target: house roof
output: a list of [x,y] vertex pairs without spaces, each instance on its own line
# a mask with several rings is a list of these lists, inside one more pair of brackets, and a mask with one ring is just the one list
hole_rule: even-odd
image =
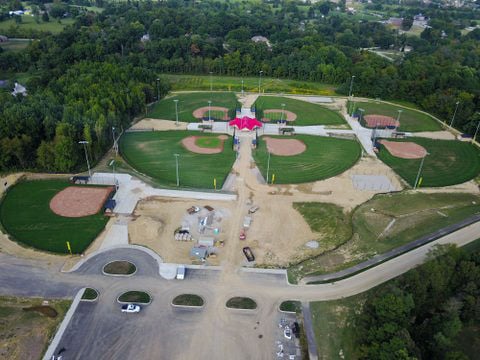
[[190,255],[191,257],[195,257],[201,259],[202,259],[206,258],[208,254],[207,249],[206,247],[195,247],[194,245],[190,251]]

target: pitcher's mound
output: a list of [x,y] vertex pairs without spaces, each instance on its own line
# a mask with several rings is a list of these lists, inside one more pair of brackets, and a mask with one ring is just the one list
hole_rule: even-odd
[[419,159],[424,157],[427,152],[425,148],[413,142],[396,142],[385,140],[380,140],[379,142],[386,147],[390,154],[396,157],[406,159]]
[[379,115],[373,114],[371,115],[366,115],[363,117],[365,121],[367,127],[372,128],[379,127],[384,128],[390,126],[397,127],[401,124],[395,119],[389,116]]
[[99,212],[113,190],[113,187],[95,187],[87,186],[83,187],[77,186],[70,186],[56,194],[50,201],[50,209],[56,214],[65,217],[71,217],[73,218],[93,215]]
[[306,145],[302,141],[295,139],[279,139],[275,138],[265,137],[264,139],[270,152],[275,155],[284,156],[290,156],[297,155],[303,153],[306,149]]
[[224,141],[229,137],[225,135],[220,135],[216,137],[211,137],[191,136],[187,137],[182,140],[182,145],[188,150],[194,153],[203,154],[213,154],[222,153],[224,146]]

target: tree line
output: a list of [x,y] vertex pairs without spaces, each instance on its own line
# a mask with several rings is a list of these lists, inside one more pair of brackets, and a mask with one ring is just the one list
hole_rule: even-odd
[[[287,78],[337,84],[339,93],[348,94],[353,75],[353,93],[357,96],[408,100],[444,119],[451,119],[459,102],[454,125],[464,132],[473,133],[480,118],[478,114],[480,95],[480,28],[463,36],[446,9],[420,37],[409,37],[378,22],[360,21],[332,10],[345,5],[325,2],[304,6],[288,1],[268,3],[245,2],[191,1],[168,0],[163,2],[142,1],[106,2],[102,13],[80,12],[74,24],[57,35],[42,36],[20,52],[0,52],[0,70],[8,74],[27,73],[28,95],[25,99],[13,99],[7,94],[1,94],[2,122],[0,137],[8,150],[0,161],[0,169],[35,167],[46,170],[61,171],[74,168],[79,164],[66,166],[64,161],[53,161],[50,155],[58,123],[63,122],[69,130],[61,128],[58,137],[75,135],[76,142],[88,124],[94,143],[99,142],[92,151],[97,158],[109,143],[100,139],[104,129],[116,124],[129,122],[127,118],[140,112],[145,103],[155,99],[158,73],[180,73],[255,76],[262,70],[264,76]],[[364,49],[374,47],[403,50],[407,44],[415,49],[395,63]],[[93,68],[103,69],[109,74],[111,66],[126,76],[122,79],[95,73]],[[23,125],[4,125],[21,112],[27,117],[18,121]],[[250,39],[258,35],[266,37],[269,42],[255,42]],[[161,94],[169,87],[160,81]],[[41,156],[36,152],[43,141]]]
[[460,331],[469,326],[478,327],[480,323],[480,251],[468,253],[451,245],[435,248],[430,260],[418,268],[409,272],[400,278],[370,293],[357,320],[357,341],[359,358],[372,360],[379,359],[449,359],[461,360],[469,358],[457,344]]

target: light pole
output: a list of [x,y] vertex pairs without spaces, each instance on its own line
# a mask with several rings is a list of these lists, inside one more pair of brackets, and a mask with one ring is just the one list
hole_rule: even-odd
[[476,130],[473,137],[473,141],[475,141],[476,137],[480,127],[480,121],[479,119]]
[[259,81],[258,92],[260,95],[261,91],[261,79],[263,72],[264,71],[260,71],[259,74]]
[[453,127],[453,125],[455,118],[458,108],[460,102],[458,101],[457,100],[455,110],[451,120],[450,127]]
[[208,117],[208,120],[211,121],[211,105],[212,101],[210,99],[208,102],[209,107],[208,108],[208,115],[209,113]]
[[243,78],[241,82],[242,84],[242,88],[241,91],[243,97],[244,94],[244,82]]
[[281,104],[282,108],[281,121],[282,123],[285,116],[284,114],[285,112],[285,106],[286,106],[285,104]]
[[400,118],[403,111],[402,109],[398,109],[397,112],[398,110],[397,122],[397,126],[396,126],[397,128],[400,124]]
[[179,187],[179,165],[178,158],[180,155],[176,153],[174,155],[176,163],[176,186]]
[[79,144],[83,144],[84,148],[85,154],[87,165],[89,176],[91,179],[91,173],[89,161],[88,156],[86,144],[87,146],[88,142],[89,141],[82,140],[84,141],[79,141]]
[[415,181],[414,185],[414,189],[416,189],[418,185],[418,183],[423,166],[425,158],[429,155],[428,151],[423,157],[420,164],[417,175]]
[[363,114],[365,110],[362,108],[360,108],[358,109],[360,113],[359,122],[360,123],[363,117]]
[[174,101],[175,105],[176,121],[175,125],[176,123],[176,126],[180,125],[178,123],[178,101],[180,100],[176,99]]
[[157,91],[157,101],[159,101],[159,83],[160,79],[158,78],[156,79]]
[[212,76],[213,72],[210,71],[209,73],[210,77],[210,90],[212,93],[213,87],[212,80]]
[[351,97],[352,93],[354,78],[357,76],[353,75],[351,77],[351,82],[349,92],[349,97]]
[[269,179],[269,174],[270,162],[270,158],[271,154],[269,149],[267,149],[268,153],[267,168],[267,172],[266,177],[267,177],[266,182],[268,185]]
[[117,142],[115,136],[115,127],[112,127],[113,146],[115,153],[116,156],[118,156],[118,147]]

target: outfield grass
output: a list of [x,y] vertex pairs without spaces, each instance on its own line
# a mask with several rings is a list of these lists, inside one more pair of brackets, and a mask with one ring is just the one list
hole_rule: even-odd
[[[360,157],[361,153],[360,145],[356,141],[324,137],[304,135],[296,135],[292,138],[303,141],[306,145],[307,149],[304,153],[293,156],[281,156],[271,155],[270,162],[269,183],[273,173],[275,176],[275,183],[283,184],[304,183],[325,179],[338,175],[353,166]],[[259,146],[252,152],[257,165],[265,179],[267,170],[268,154],[265,143],[260,137]]]
[[[425,159],[421,176],[423,179],[420,186],[438,187],[452,185],[462,183],[475,178],[480,172],[480,150],[470,143],[453,140],[434,140],[426,138],[409,138],[404,140],[395,140],[389,139],[389,141],[409,141],[414,142],[424,147],[429,154]],[[412,186],[413,186],[421,163],[421,159],[402,159],[391,155],[382,145],[378,157]]]
[[301,126],[312,125],[343,125],[347,123],[340,114],[323,106],[299,100],[282,97],[268,96],[260,96],[255,103],[255,107],[263,112],[264,110],[273,109],[282,109],[282,104],[285,104],[285,110],[293,112],[298,116],[292,124]]
[[[230,171],[235,159],[235,153],[232,149],[232,140],[230,136],[224,143],[224,149],[222,153],[209,155],[197,154],[189,151],[180,143],[183,138],[194,135],[198,136],[199,132],[179,131],[167,131],[163,132],[125,133],[120,140],[120,149],[123,157],[132,167],[156,180],[159,184],[169,186],[176,186],[176,172],[175,153],[180,154],[178,158],[180,186],[196,188],[213,188],[213,182],[215,177],[217,182],[217,189],[221,188],[226,177]],[[216,134],[203,134],[202,137],[216,137]]]
[[[197,75],[182,75],[164,74],[160,77],[165,79],[170,83],[173,90],[210,90],[210,78],[213,91],[229,91],[242,92],[242,79],[244,83],[243,91],[248,92],[258,92],[258,87],[259,77],[241,77],[219,76]],[[336,85],[334,85],[311,82],[262,77],[261,84],[261,93],[280,93],[303,94],[310,94],[330,96],[335,94]]]
[[26,245],[43,250],[58,253],[69,253],[65,242],[69,241],[73,253],[82,253],[104,228],[109,218],[105,216],[102,211],[95,215],[78,218],[70,218],[59,216],[52,212],[49,206],[50,201],[58,192],[71,185],[68,181],[58,180],[24,181],[10,188],[0,205],[0,221],[5,230],[16,240]]
[[[314,214],[321,214],[326,208],[324,203],[307,203],[310,211],[302,211],[311,215],[304,216],[313,231],[317,231],[322,221],[325,222],[325,227],[327,234],[321,241],[344,241],[346,245],[330,253],[309,259],[289,268],[289,280],[294,282],[308,274],[320,274],[338,271],[363,261],[377,254],[381,254],[431,233],[439,229],[458,222],[472,215],[480,213],[480,196],[464,193],[440,193],[430,194],[410,192],[382,195],[377,195],[372,199],[359,206],[351,213],[340,213],[334,207],[329,215],[325,214],[326,219],[319,220]],[[349,238],[340,236],[336,231],[341,230],[345,234],[353,234]],[[328,221],[328,217],[338,220]]]
[[[202,107],[208,107],[208,101],[212,101],[211,106],[216,106],[225,107],[229,109],[232,114],[239,104],[233,92],[194,92],[192,93],[183,93],[174,95],[163,99],[154,105],[153,109],[149,113],[149,117],[154,118],[170,120],[176,120],[175,104],[173,100],[178,100],[178,113],[179,121],[190,122],[197,122],[198,120],[193,115],[193,111]],[[212,111],[210,116],[213,118],[216,112]]]
[[36,24],[34,17],[27,15],[22,15],[22,21],[20,24],[16,24],[15,20],[11,19],[5,20],[0,22],[0,32],[6,32],[12,27],[17,27],[25,29],[30,29],[34,30],[39,31],[49,32],[53,34],[60,33],[65,27],[74,23],[74,19],[62,19],[60,23],[56,20],[52,19],[48,22],[39,21],[41,22]]
[[347,105],[349,110],[358,111],[359,108],[366,110],[362,115],[368,115],[373,114],[389,116],[397,120],[398,114],[398,109],[402,110],[400,117],[400,124],[399,131],[415,132],[426,131],[437,131],[442,130],[441,124],[429,115],[418,111],[405,108],[399,105],[393,105],[375,101],[366,102],[356,102],[353,104],[349,102]]

